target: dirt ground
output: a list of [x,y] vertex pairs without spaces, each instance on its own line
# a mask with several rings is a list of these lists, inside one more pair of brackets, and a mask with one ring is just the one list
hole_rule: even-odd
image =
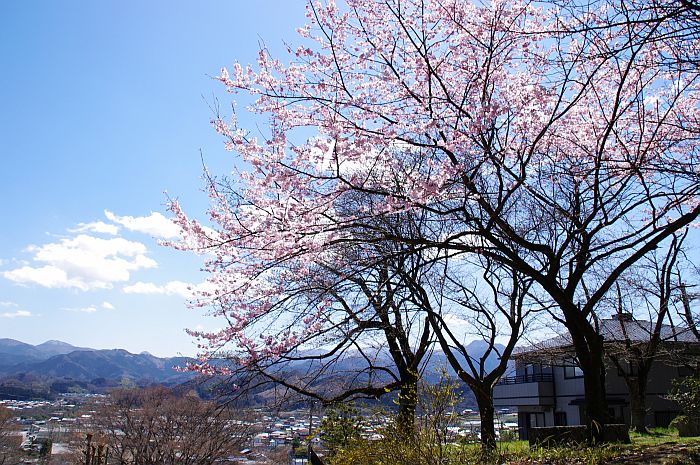
[[635,465],[700,465],[700,441],[695,438],[687,442],[678,440],[651,444],[632,444],[623,446],[619,449],[589,453],[574,449],[568,452],[560,450],[546,457],[529,458],[514,460],[506,460],[504,465],[624,465],[630,464]]
[[696,443],[692,444],[676,443],[661,443],[663,444],[644,446],[607,462],[608,464],[623,465],[621,464],[671,465],[700,464],[700,446]]

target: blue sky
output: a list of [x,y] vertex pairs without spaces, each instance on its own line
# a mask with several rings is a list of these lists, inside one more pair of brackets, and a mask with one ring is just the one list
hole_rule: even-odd
[[164,217],[166,194],[179,198],[188,212],[205,212],[208,202],[202,190],[200,150],[212,173],[230,173],[236,156],[223,150],[222,141],[209,125],[211,100],[216,96],[226,107],[231,99],[212,78],[223,66],[254,61],[261,40],[278,56],[284,52],[283,41],[298,42],[295,29],[305,23],[303,0],[101,2],[64,0],[60,2],[27,0],[19,2],[0,2],[0,105],[0,336],[36,343],[55,338],[80,346],[103,348],[121,347],[133,352],[148,351],[157,355],[194,354],[195,348],[184,327],[214,328],[217,324],[185,306],[186,285],[203,282],[200,259],[159,246],[156,240],[174,234]]

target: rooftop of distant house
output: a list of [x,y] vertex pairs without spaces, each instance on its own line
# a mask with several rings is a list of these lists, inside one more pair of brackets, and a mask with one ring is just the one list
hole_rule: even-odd
[[[633,344],[640,344],[649,341],[655,329],[655,322],[635,319],[631,313],[617,313],[606,319],[600,319],[593,325],[597,327],[598,333],[602,336],[605,343],[626,342]],[[528,346],[520,347],[515,350],[514,357],[516,358],[543,352],[560,353],[571,352],[573,344],[570,334],[561,334],[556,336]],[[659,333],[661,343],[677,343],[686,345],[693,344],[700,346],[700,342],[690,328],[686,326],[674,326],[667,324],[662,324]]]

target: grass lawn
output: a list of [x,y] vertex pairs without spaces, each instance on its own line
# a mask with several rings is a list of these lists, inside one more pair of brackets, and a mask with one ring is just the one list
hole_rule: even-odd
[[494,463],[513,465],[537,465],[541,464],[558,465],[578,464],[587,465],[607,464],[620,465],[625,464],[644,465],[667,465],[700,464],[700,437],[688,438],[680,438],[675,430],[660,429],[653,431],[648,435],[631,434],[632,444],[611,444],[595,448],[570,446],[554,448],[530,448],[526,441],[517,441],[499,444]]
[[462,465],[600,465],[604,464],[617,465],[629,464],[636,465],[681,465],[700,464],[700,437],[680,438],[675,430],[657,430],[645,435],[631,434],[631,444],[607,444],[597,447],[589,447],[581,445],[570,445],[549,448],[537,447],[530,447],[527,441],[517,441],[499,442],[495,451],[484,457],[479,444],[452,444],[445,447],[430,447],[423,443],[417,447],[388,439],[384,441],[370,441],[362,440],[352,444],[328,462],[337,465],[437,464]]

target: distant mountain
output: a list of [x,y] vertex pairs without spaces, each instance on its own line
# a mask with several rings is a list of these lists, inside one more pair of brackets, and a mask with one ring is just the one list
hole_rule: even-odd
[[20,363],[2,370],[9,375],[26,374],[36,376],[69,378],[79,381],[90,381],[97,378],[104,378],[110,380],[120,380],[125,378],[135,381],[167,382],[187,379],[188,375],[177,371],[174,366],[184,366],[184,359],[173,358],[163,359],[151,355],[139,354],[132,354],[120,348],[110,350],[78,350],[65,354],[56,355],[42,361]]
[[0,372],[4,366],[8,366],[23,362],[44,360],[47,357],[41,350],[32,345],[17,341],[13,339],[4,338],[0,340]]
[[26,361],[33,361],[44,360],[56,355],[65,354],[78,350],[95,350],[93,349],[77,347],[61,341],[54,340],[50,340],[36,346],[8,338],[4,338],[0,340],[0,365],[6,364],[10,365]]
[[[206,395],[231,395],[231,380],[222,378],[203,383],[196,374],[178,371],[176,367],[184,367],[190,359],[182,357],[160,358],[145,352],[134,354],[122,349],[100,350],[76,347],[60,341],[49,341],[35,346],[10,339],[0,339],[0,398],[47,398],[62,392],[105,392],[124,383],[137,385],[160,384],[179,386],[184,390],[195,389]],[[330,392],[347,384],[350,379],[352,383],[367,383],[367,374],[360,374],[367,362],[360,353],[348,352],[340,363],[311,384]],[[443,367],[454,378],[454,371],[449,367],[444,353],[435,350],[423,370],[423,379],[431,383],[439,382]],[[289,380],[305,378],[306,374],[315,371],[314,361],[300,361],[282,368]],[[262,386],[252,392],[249,400],[253,402],[264,402],[278,395],[278,389]],[[481,341],[474,341],[467,346],[468,353],[475,359],[479,359],[489,347]],[[376,361],[379,365],[391,366],[389,354],[379,352]],[[491,354],[486,361],[485,368],[489,372],[498,362],[497,354]],[[470,391],[462,386],[465,401],[469,405],[474,402]],[[374,382],[378,380],[382,373],[373,373]],[[504,347],[497,345],[499,351]]]
[[[345,353],[339,362],[329,366],[324,366],[320,376],[318,371],[323,364],[317,361],[306,360],[293,362],[276,367],[276,375],[293,385],[304,385],[312,391],[323,392],[327,395],[341,392],[349,388],[365,385],[370,381],[376,385],[391,381],[390,375],[378,369],[369,374],[367,370],[367,359],[358,351],[350,350]],[[309,400],[296,395],[292,392],[283,390],[259,377],[253,377],[249,379],[235,379],[235,383],[247,387],[239,392],[230,391],[230,382],[223,382],[220,388],[215,385],[216,381],[198,386],[198,393],[207,390],[239,401],[243,399],[253,405],[258,404],[285,402],[292,406],[304,405]],[[455,381],[460,397],[459,408],[476,408],[476,402],[472,392],[456,375],[443,352],[434,350],[422,368],[422,380],[431,384],[440,382],[445,369],[448,377]],[[483,341],[473,341],[464,347],[477,367],[480,360],[489,349],[489,345]],[[383,349],[367,350],[365,355],[371,359],[375,367],[389,367],[393,365],[390,355]],[[484,371],[491,372],[499,362],[499,355],[505,347],[497,343],[484,362]],[[395,404],[397,393],[391,393],[381,397],[378,403],[390,408]],[[319,349],[303,351],[304,356],[319,355],[323,352]]]
[[189,359],[183,357],[163,358],[156,357],[148,353],[134,354],[122,349],[100,350],[78,347],[59,341],[52,340],[35,346],[10,339],[0,339],[0,399],[3,394],[21,392],[30,397],[26,392],[35,392],[36,396],[44,396],[46,392],[64,392],[68,390],[75,390],[92,392],[106,389],[125,383],[143,385],[152,383],[163,384],[178,384],[191,379],[196,375],[179,371],[177,367],[184,367]]
[[90,348],[78,347],[74,346],[70,344],[60,341],[56,340],[50,340],[36,346],[34,347],[48,356],[52,356],[56,355],[67,354],[73,352],[77,350],[95,350]]
[[[454,375],[454,372],[450,366],[444,353],[441,351],[436,350],[432,355],[425,372],[425,376],[431,379],[439,378],[439,370],[443,367],[447,368],[448,373]],[[479,340],[474,340],[468,344],[465,348],[477,367],[480,360],[489,349],[489,346],[487,342]],[[494,345],[494,350],[490,352],[484,363],[484,370],[488,372],[492,371],[498,364],[501,360],[497,353],[502,353],[504,346],[498,343]],[[468,369],[468,365],[463,357],[456,353],[457,359],[461,362],[464,367]]]

